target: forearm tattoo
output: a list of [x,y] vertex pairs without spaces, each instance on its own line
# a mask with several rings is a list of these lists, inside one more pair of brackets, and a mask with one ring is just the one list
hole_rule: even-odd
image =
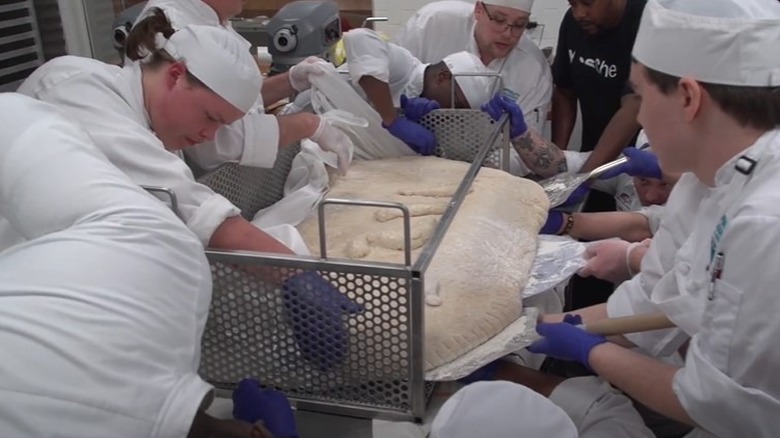
[[553,143],[542,138],[533,132],[529,131],[528,133],[513,141],[513,146],[526,166],[535,174],[546,178],[568,170],[565,156],[562,150]]

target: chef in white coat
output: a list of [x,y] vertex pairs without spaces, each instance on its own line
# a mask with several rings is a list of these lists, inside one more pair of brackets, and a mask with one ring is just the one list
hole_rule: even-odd
[[[292,254],[292,249],[242,218],[239,210],[226,199],[194,180],[191,171],[175,152],[205,140],[211,140],[219,128],[237,120],[254,105],[260,89],[260,73],[243,44],[225,29],[211,26],[188,26],[175,32],[161,11],[147,20],[157,20],[158,27],[150,26],[150,34],[140,35],[133,30],[127,39],[132,57],[142,59],[124,67],[117,67],[94,60],[69,56],[54,59],[35,71],[18,89],[23,93],[57,105],[86,130],[95,143],[114,165],[127,174],[136,184],[170,188],[177,195],[180,217],[207,247]],[[347,348],[340,310],[354,314],[362,309],[350,301],[326,280],[312,271],[284,278],[274,275],[268,280],[281,283],[287,293],[283,296],[300,304],[291,307],[291,313],[311,308],[327,313],[314,316],[315,321],[307,324],[309,318],[299,318],[292,328],[306,358],[324,369],[330,369],[343,359],[338,350]]]
[[[189,429],[189,419],[212,388],[198,377],[199,341],[205,321],[211,293],[210,273],[198,239],[165,207],[112,166],[75,124],[66,122],[54,107],[17,94],[1,94],[2,122],[0,213],[26,240],[2,252],[0,274],[0,344],[4,350],[0,388],[0,427],[7,436],[49,436],[62,429],[73,436],[95,437],[119,433],[145,436],[184,436]],[[102,415],[101,421],[90,421],[95,415]],[[95,384],[96,380],[109,383],[105,386]],[[101,429],[108,423],[115,429]]]
[[[412,55],[407,49],[384,40],[374,31],[367,29],[356,29],[345,33],[343,38],[348,61],[350,78],[356,85],[367,78],[373,78],[384,84],[388,99],[392,104],[392,108],[400,107],[402,95],[408,98],[421,97],[435,101],[443,108],[478,108],[489,101],[493,95],[497,84],[494,71],[483,65],[477,56],[465,51],[450,54],[437,63],[424,63]],[[452,84],[455,80],[455,99],[451,100]],[[450,74],[441,74],[439,70],[446,69]],[[440,69],[429,69],[436,64]],[[379,104],[372,99],[375,108]],[[389,122],[396,117],[389,117]],[[464,76],[471,73],[475,76]]]
[[[435,108],[481,108],[499,91],[496,71],[486,66],[477,55],[468,51],[454,52],[435,62],[422,62],[404,47],[385,41],[376,32],[366,29],[356,29],[346,33],[343,38],[349,64],[349,72],[352,83],[359,86],[382,118],[384,126],[394,135],[409,144],[420,144],[429,145],[434,142],[433,133],[416,123],[424,115]],[[576,152],[563,151],[550,143],[540,142],[535,148],[517,147],[512,151],[513,172],[524,176],[532,173],[541,176],[548,176],[580,164],[580,157]],[[451,86],[453,76],[456,82],[454,102],[451,102]],[[396,108],[404,109],[404,117],[399,116]],[[481,76],[457,76],[461,74],[476,74]],[[412,146],[418,150],[426,147]]]
[[[213,388],[198,376],[200,344],[211,297],[211,273],[199,239],[164,205],[140,188],[107,160],[85,132],[53,106],[15,93],[0,94],[0,188],[0,214],[25,240],[0,252],[0,347],[4,354],[0,366],[0,429],[7,437],[35,437],[54,436],[88,438],[126,436],[169,438],[211,436],[203,431],[205,424],[227,436],[250,436],[252,424],[212,419],[203,413],[211,401]],[[282,398],[276,403],[277,415],[291,410]]]
[[[374,31],[367,29],[356,29],[344,34],[343,41],[348,61],[350,79],[372,105],[382,119],[382,125],[393,135],[403,141],[419,154],[428,155],[433,154],[436,144],[434,133],[417,122],[428,112],[440,107],[449,108],[478,108],[489,101],[496,88],[494,73],[482,64],[478,57],[467,52],[460,52],[448,55],[442,61],[435,63],[423,63],[402,47],[384,40]],[[457,76],[465,73],[477,74],[483,76]],[[400,115],[397,108],[404,108],[406,114]]]
[[[266,106],[310,88],[309,75],[321,72],[314,64],[327,62],[318,58],[312,57],[294,66],[287,72],[263,79],[261,92],[253,106],[243,118],[218,130],[214,139],[189,148],[185,152],[188,158],[204,170],[212,170],[227,161],[237,161],[246,166],[273,167],[279,148],[295,143],[308,137],[319,144],[322,149],[333,151],[340,155],[341,170],[346,171],[351,144],[349,138],[332,126],[327,119],[311,113],[303,113],[278,117],[264,112]],[[150,0],[139,15],[136,25],[151,14],[153,8],[161,8],[172,24],[174,29],[180,29],[188,25],[199,25],[220,27],[230,32],[245,45],[247,52],[252,45],[234,30],[229,20],[241,12],[244,1],[240,0]]]
[[[664,170],[685,172],[672,193],[661,226],[643,262],[641,273],[621,286],[605,305],[577,311],[586,320],[662,311],[678,326],[674,329],[630,335],[617,342],[640,346],[656,355],[667,355],[678,349],[685,353],[685,365],[679,368],[642,355],[563,323],[539,324],[538,331],[546,337],[532,350],[582,362],[638,401],[670,417],[695,426],[694,436],[738,436],[767,437],[776,436],[775,418],[780,409],[780,380],[774,371],[780,362],[776,339],[780,333],[780,303],[776,293],[780,275],[771,262],[777,258],[780,241],[780,195],[777,190],[780,167],[780,58],[770,56],[780,38],[780,3],[773,0],[660,0],[647,3],[633,52],[632,85],[642,99],[639,117]],[[560,320],[560,316],[549,316],[546,321]]]
[[416,57],[424,62],[438,62],[451,53],[466,50],[476,55],[492,70],[500,73],[503,79],[503,92],[515,99],[522,109],[530,129],[541,132],[545,122],[552,94],[552,82],[549,64],[538,47],[524,32],[530,16],[534,0],[490,0],[473,3],[446,0],[429,3],[416,12],[394,38],[394,42],[406,48]]
[[[253,106],[260,88],[260,74],[251,57],[240,41],[224,29],[204,26],[190,26],[175,33],[169,28],[164,33],[154,29],[146,44],[152,46],[144,59],[120,68],[91,59],[69,56],[55,58],[36,70],[19,88],[19,92],[63,107],[70,117],[82,125],[109,159],[139,185],[171,188],[177,196],[180,215],[189,228],[200,238],[204,246],[289,253],[293,251],[242,218],[239,210],[226,199],[196,181],[184,161],[175,154],[180,150],[214,138],[217,130],[239,119]],[[132,42],[135,33],[131,32],[128,42]],[[139,46],[141,51],[147,53],[146,46]]]
[[528,164],[534,169],[545,168],[542,173],[535,171],[539,176],[548,177],[567,170],[566,160],[554,150],[555,145],[540,136],[546,121],[552,94],[552,79],[549,64],[536,44],[524,34],[534,0],[494,0],[472,3],[461,1],[446,0],[429,3],[416,12],[394,38],[394,42],[409,50],[412,54],[423,62],[438,62],[450,54],[465,50],[480,57],[484,64],[501,75],[503,86],[499,93],[518,105],[528,132],[512,141],[518,149],[526,150],[526,155],[534,157],[532,163],[513,152],[509,171],[516,175],[523,176],[529,173]]

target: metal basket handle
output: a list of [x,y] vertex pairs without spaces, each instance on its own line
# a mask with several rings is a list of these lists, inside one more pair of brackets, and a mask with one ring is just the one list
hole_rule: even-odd
[[361,207],[372,207],[396,209],[400,210],[403,214],[404,240],[404,257],[406,266],[411,266],[412,262],[411,257],[411,230],[410,219],[411,215],[405,204],[394,202],[386,202],[364,201],[331,198],[322,200],[318,206],[318,218],[320,246],[320,258],[327,259],[327,247],[324,209],[326,205],[334,204],[335,205],[343,205]]

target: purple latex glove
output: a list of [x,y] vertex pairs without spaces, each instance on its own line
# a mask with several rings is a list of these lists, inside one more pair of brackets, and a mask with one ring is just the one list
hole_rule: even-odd
[[459,379],[459,382],[466,384],[470,384],[479,381],[487,381],[494,380],[496,372],[498,368],[500,360],[495,361],[487,364],[473,372],[467,376],[463,378]]
[[540,234],[548,234],[557,235],[563,226],[564,214],[563,212],[555,210],[550,210],[548,213],[547,219],[545,223],[540,232]]
[[586,182],[581,185],[571,193],[567,199],[558,207],[562,208],[577,205],[584,201],[588,194],[590,190],[590,185]]
[[341,316],[359,313],[364,310],[362,306],[351,300],[325,279],[315,272],[308,271],[296,275],[286,280],[283,285],[283,302],[288,322],[291,326],[302,357],[325,373],[342,363],[348,351],[349,345],[349,333]]
[[392,135],[402,140],[417,153],[424,156],[431,155],[435,152],[436,144],[436,140],[435,135],[431,131],[420,125],[404,117],[397,117],[389,126],[383,125]]
[[414,122],[418,122],[426,115],[432,111],[441,107],[438,102],[433,100],[421,97],[409,98],[402,94],[400,101],[401,108],[406,118]]
[[544,354],[559,359],[578,362],[590,368],[588,360],[590,351],[597,345],[607,342],[605,337],[589,333],[571,323],[577,321],[576,316],[571,316],[569,320],[562,323],[541,323],[537,325],[537,331],[543,338],[534,342],[528,349],[531,353]]
[[495,121],[499,120],[503,113],[508,113],[510,120],[510,137],[514,139],[526,133],[528,129],[522,110],[518,104],[498,92],[488,103],[482,105],[481,109],[489,114]]
[[606,172],[599,177],[599,179],[609,179],[617,176],[623,173],[633,177],[640,177],[647,178],[662,179],[662,173],[655,153],[631,147],[624,149],[623,154],[628,158],[627,162]]
[[281,392],[273,390],[263,390],[257,380],[251,379],[242,379],[232,394],[233,404],[233,415],[235,419],[254,424],[259,421],[275,436],[279,438],[299,438],[296,426],[295,416],[287,397]]

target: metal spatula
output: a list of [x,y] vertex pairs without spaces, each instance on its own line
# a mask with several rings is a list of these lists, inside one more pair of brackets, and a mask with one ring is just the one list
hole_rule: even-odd
[[539,183],[547,195],[550,201],[550,208],[556,207],[564,203],[573,192],[582,184],[591,179],[598,177],[607,171],[628,161],[628,157],[622,157],[598,167],[590,172],[586,172],[574,174],[562,174],[540,181]]

